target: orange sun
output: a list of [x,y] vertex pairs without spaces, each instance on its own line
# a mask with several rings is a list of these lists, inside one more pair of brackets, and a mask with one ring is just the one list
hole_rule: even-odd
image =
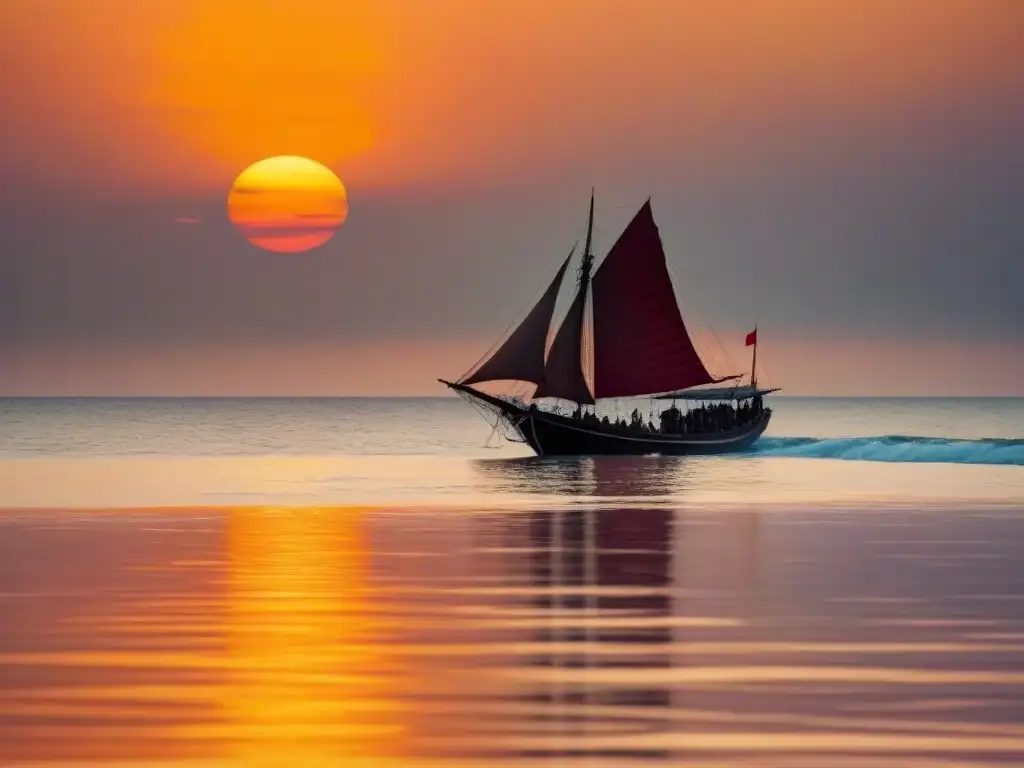
[[277,253],[300,253],[316,248],[331,239],[348,215],[347,193],[341,181],[329,168],[306,157],[284,155],[261,160],[246,168],[235,180],[227,200],[229,218],[253,245]]

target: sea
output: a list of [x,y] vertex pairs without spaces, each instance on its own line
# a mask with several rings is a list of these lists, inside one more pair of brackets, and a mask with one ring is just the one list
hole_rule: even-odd
[[651,766],[934,767],[1024,765],[1024,399],[858,399],[773,397],[769,432],[747,453],[712,457],[535,458],[524,445],[506,442],[471,406],[457,398],[174,398],[0,399],[0,766]]

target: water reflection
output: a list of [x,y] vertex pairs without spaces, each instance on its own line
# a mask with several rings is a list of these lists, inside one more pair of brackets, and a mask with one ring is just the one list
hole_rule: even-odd
[[[549,683],[532,695],[531,700],[543,703],[547,731],[553,738],[549,748],[524,753],[556,757],[590,756],[600,758],[634,756],[671,758],[671,751],[627,749],[590,745],[587,736],[596,733],[621,733],[649,728],[647,718],[634,714],[634,708],[671,707],[672,691],[663,685],[620,688],[589,685],[587,670],[605,668],[654,670],[671,666],[672,623],[656,621],[672,616],[671,580],[672,568],[672,512],[656,509],[623,509],[619,510],[542,512],[531,515],[528,533],[533,550],[529,570],[532,584],[539,588],[533,604],[550,615],[551,623],[535,632],[535,640],[545,651],[533,657],[533,665],[573,669],[579,682],[566,685],[555,673]],[[616,718],[595,715],[598,707],[615,707],[623,709]],[[630,621],[618,627],[603,625],[602,618],[629,617]],[[632,644],[646,644],[643,655],[633,655]]]
[[683,458],[650,456],[638,457],[620,457],[610,456],[587,458],[536,457],[472,461],[471,465],[485,490],[521,494],[574,496],[591,501],[608,497],[661,497],[666,499],[686,491],[688,468]]
[[402,663],[387,640],[388,622],[374,603],[364,517],[361,510],[306,510],[304,514],[271,510],[236,510],[229,515],[227,542],[228,567],[225,624],[230,673],[224,688],[225,733],[232,734],[232,757],[244,766],[326,765],[332,760],[370,756],[380,760],[401,755],[402,733],[408,729],[411,706],[403,697]]
[[[647,740],[655,733],[671,731],[671,714],[674,697],[671,675],[658,675],[673,666],[676,656],[673,647],[681,617],[674,588],[677,513],[672,509],[631,504],[623,507],[549,510],[508,516],[508,529],[524,536],[524,566],[533,592],[531,605],[548,619],[534,630],[531,642],[537,647],[528,664],[547,671],[522,699],[531,704],[528,720],[546,739],[521,724],[520,732],[528,736],[522,744],[508,743],[506,750],[520,757],[581,761],[585,764],[603,765],[618,759],[674,761],[676,753]],[[474,467],[492,483],[516,492],[640,500],[675,495],[685,488],[685,464],[673,457],[602,457],[583,459],[538,458],[479,462]],[[603,669],[623,675],[635,670],[641,683],[619,686],[602,678]],[[712,618],[707,625],[730,622]],[[705,620],[693,617],[696,626]]]
[[[685,478],[673,461],[651,463],[644,473],[617,461],[564,464],[546,488],[601,487],[606,505],[571,504],[538,511],[468,513],[453,509],[257,508],[123,512],[94,516],[53,512],[0,519],[0,764],[30,759],[49,766],[140,764],[243,766],[623,766],[649,763],[684,766],[909,766],[1021,764],[1024,754],[1024,586],[1020,566],[1024,517],[1017,511],[929,512],[674,511],[661,503],[659,489]],[[489,468],[516,478],[516,463]]]

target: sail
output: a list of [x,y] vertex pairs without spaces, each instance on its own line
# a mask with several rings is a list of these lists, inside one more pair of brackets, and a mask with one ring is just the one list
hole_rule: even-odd
[[469,376],[461,380],[462,385],[489,381],[514,380],[535,383],[542,381],[545,374],[545,348],[558,294],[564,275],[575,251],[575,245],[547,289],[535,306],[508,338],[492,355]]
[[593,404],[594,398],[585,379],[582,358],[582,339],[586,301],[586,289],[581,289],[577,293],[556,335],[548,354],[543,380],[539,383],[533,398],[549,397],[565,399],[582,404]]
[[594,395],[598,398],[642,396],[686,388],[720,381],[709,373],[692,342],[680,313],[668,271],[662,243],[648,200],[625,229],[592,278],[593,345],[594,349]]

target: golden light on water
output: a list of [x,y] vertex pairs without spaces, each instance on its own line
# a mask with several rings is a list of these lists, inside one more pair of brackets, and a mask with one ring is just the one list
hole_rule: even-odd
[[387,624],[375,610],[368,575],[369,553],[360,509],[233,510],[228,526],[229,590],[227,641],[235,678],[226,688],[223,704],[232,732],[238,736],[233,757],[248,766],[360,764],[369,757],[391,757],[402,750],[410,706],[402,700],[400,664],[380,641]]
[[229,194],[227,205],[229,218],[253,245],[276,253],[301,253],[320,246],[329,241],[348,216],[347,192],[341,180],[327,167],[311,159],[293,155],[282,155],[261,160],[249,166],[236,178]]

